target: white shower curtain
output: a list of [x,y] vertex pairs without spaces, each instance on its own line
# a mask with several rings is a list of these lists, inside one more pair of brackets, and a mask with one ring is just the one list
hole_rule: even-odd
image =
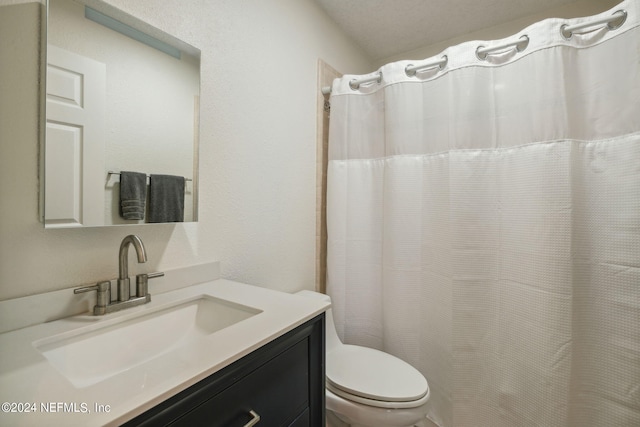
[[[429,418],[443,427],[575,426],[580,427],[640,426],[640,46],[639,1],[629,0],[597,17],[544,20],[505,40],[466,43],[449,48],[433,60],[446,56],[448,64],[407,76],[404,67],[416,61],[401,61],[381,67],[382,80],[351,89],[348,82],[367,76],[345,76],[332,83],[328,183],[328,293],[332,296],[337,329],[344,341],[385,350],[418,367],[428,380],[432,394]],[[622,9],[628,18],[617,30],[600,23],[574,32],[568,40],[561,35],[561,26],[593,22]],[[489,48],[522,39],[519,49],[503,47],[481,59],[475,55],[479,44]]]

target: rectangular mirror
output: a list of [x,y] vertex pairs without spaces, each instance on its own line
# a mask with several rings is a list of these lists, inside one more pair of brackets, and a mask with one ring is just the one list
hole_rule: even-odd
[[[144,22],[98,0],[49,0],[47,31],[46,123],[45,137],[41,149],[41,216],[46,228],[104,226],[158,222],[197,222],[198,190],[198,143],[200,75],[200,51]],[[137,172],[133,177],[120,175],[123,171]],[[134,206],[135,215],[122,214]]]

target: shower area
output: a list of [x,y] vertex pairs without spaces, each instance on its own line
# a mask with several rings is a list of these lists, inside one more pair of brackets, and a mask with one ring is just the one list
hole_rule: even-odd
[[431,390],[430,420],[442,427],[627,427],[640,426],[640,24],[638,0],[626,0],[610,11],[587,18],[543,20],[504,40],[459,43],[426,60],[393,62],[368,75],[344,75],[331,85],[327,183],[327,292],[332,298],[337,330],[344,342],[385,350],[412,364],[426,376]]

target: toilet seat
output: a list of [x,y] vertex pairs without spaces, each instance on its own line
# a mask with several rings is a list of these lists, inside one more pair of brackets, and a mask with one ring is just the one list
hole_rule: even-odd
[[407,363],[398,358],[386,353],[371,348],[349,345],[342,345],[327,352],[326,357],[326,385],[328,389],[337,395],[349,400],[371,406],[385,408],[411,408],[423,405],[429,399],[429,389],[427,381],[419,371]]

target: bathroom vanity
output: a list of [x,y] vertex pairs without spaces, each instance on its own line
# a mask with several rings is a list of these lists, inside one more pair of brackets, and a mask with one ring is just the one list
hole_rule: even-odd
[[241,359],[123,425],[128,427],[137,426],[153,427],[166,425],[191,427],[196,426],[240,426],[261,424],[267,426],[311,426],[324,427],[324,421],[324,325],[324,313]]
[[0,334],[0,399],[8,404],[0,414],[0,425],[25,426],[37,425],[94,426],[102,425],[153,426],[163,425],[206,426],[324,426],[324,313],[329,303],[222,279],[218,279],[155,295],[148,304],[103,316],[77,315]]

